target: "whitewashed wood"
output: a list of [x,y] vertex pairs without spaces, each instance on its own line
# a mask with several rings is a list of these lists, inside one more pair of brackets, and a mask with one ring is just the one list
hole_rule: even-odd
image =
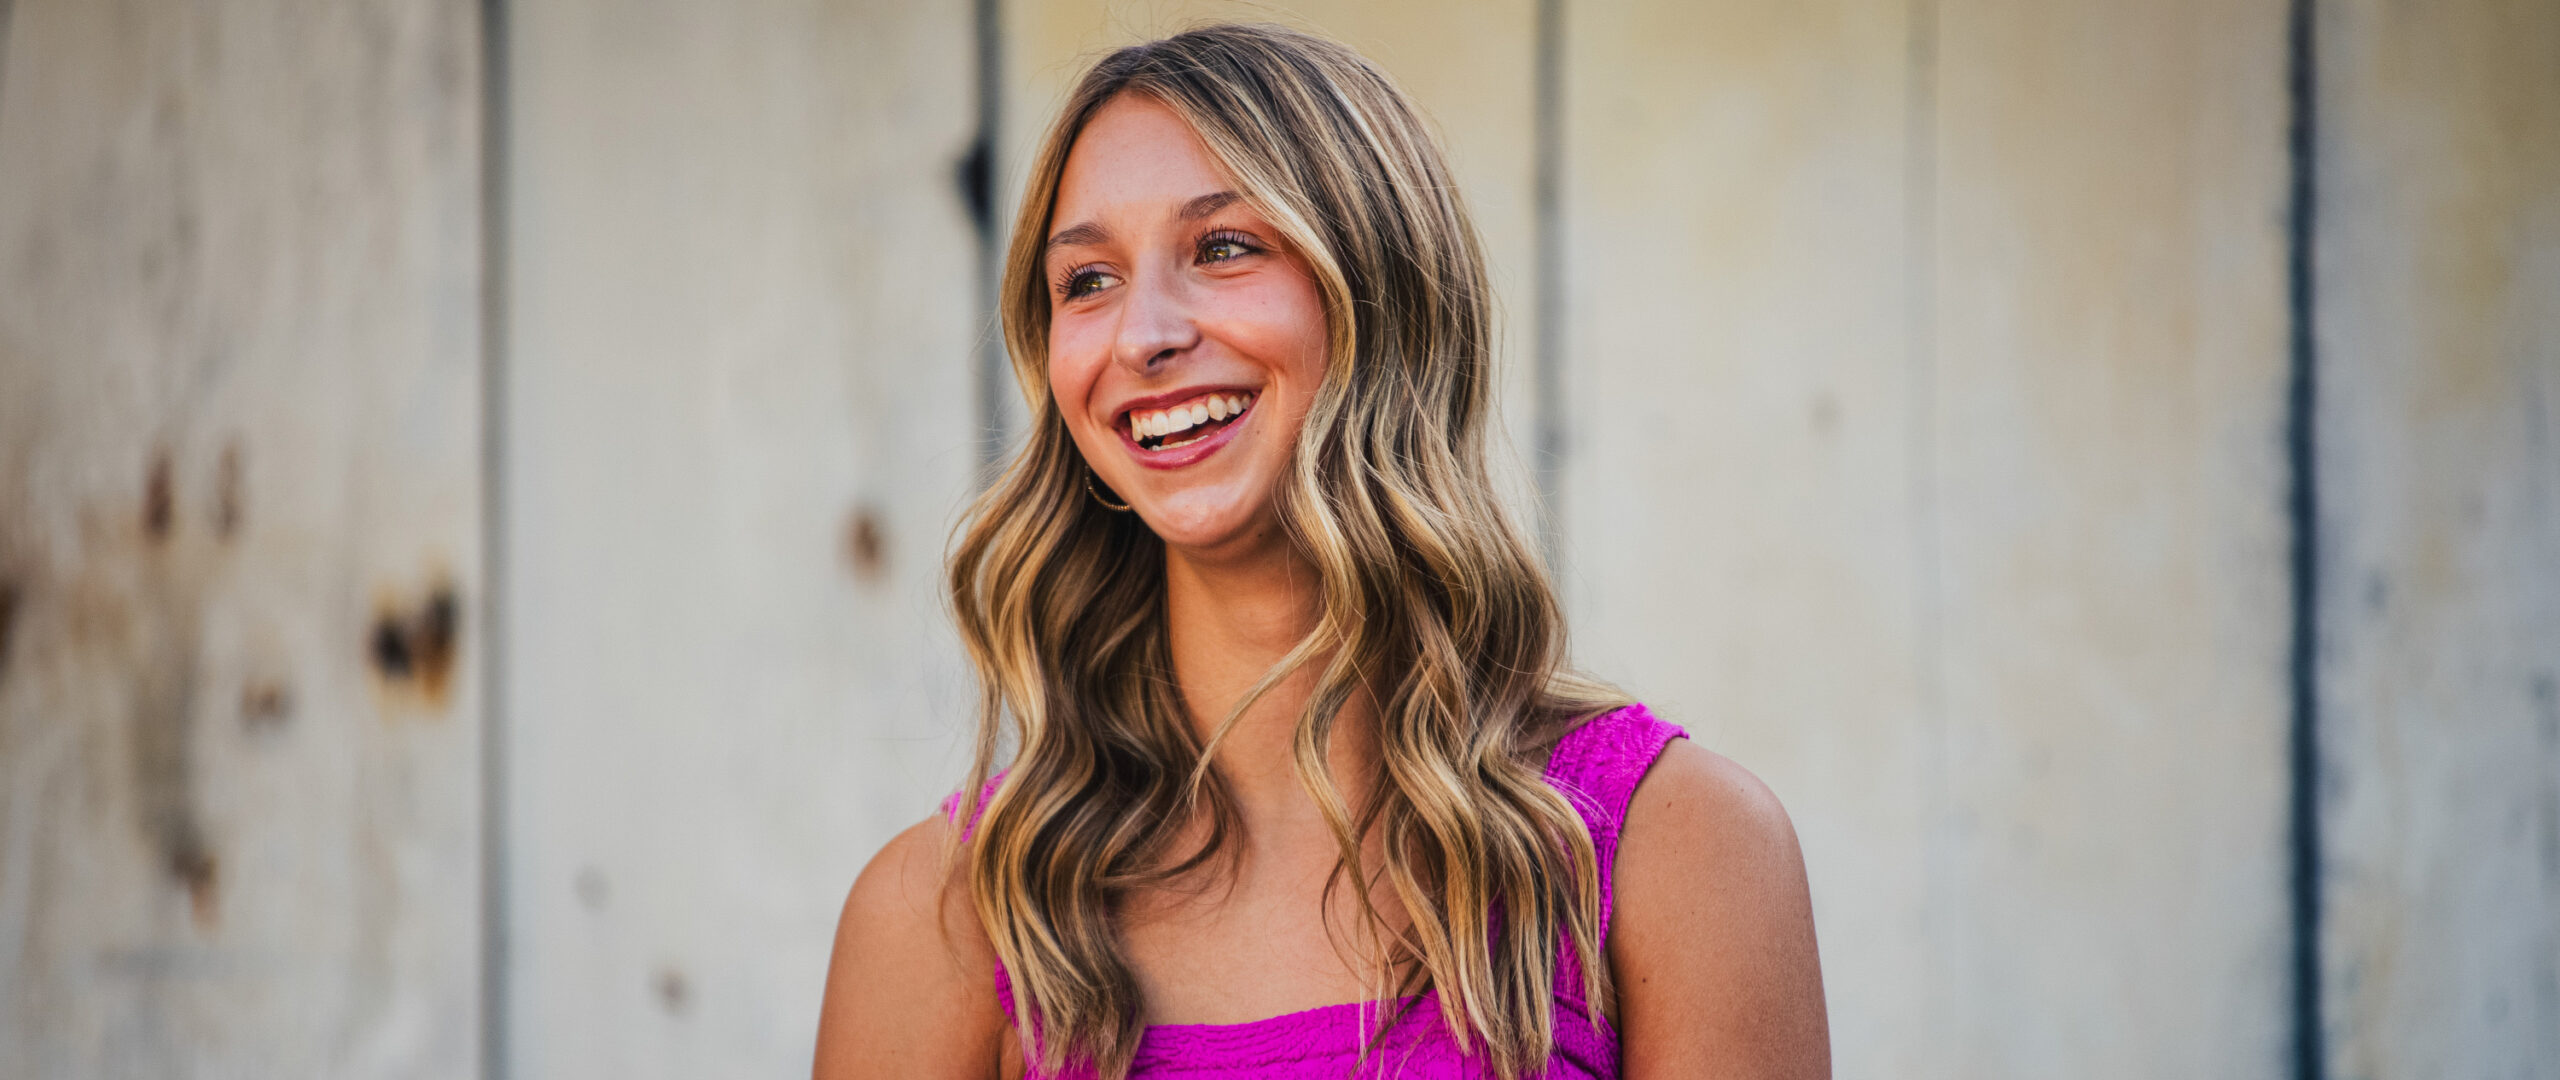
[[1809,855],[1842,1075],[2249,1075],[2273,1069],[2282,1051],[2283,572],[2277,442],[2282,345],[2280,12],[2275,5],[1711,4],[1576,5],[1569,33],[1572,455],[1566,488],[1571,579],[1585,658],[1769,780],[1795,813]]
[[2406,6],[2354,1],[2319,5],[2317,301],[2321,559],[2325,968],[2331,1075],[2344,1080],[2408,1076],[2560,1077],[2560,47],[2560,6],[2478,2]]
[[1936,851],[1948,1074],[1971,1076],[2266,1076],[2286,1056],[2285,665],[2289,620],[2283,520],[2282,389],[2285,366],[2283,5],[2274,1],[2132,5],[2041,0],[1957,0],[1938,7],[1934,292],[1934,448],[1947,811]]
[[[512,957],[509,1062],[514,1077],[788,1076],[806,1071],[834,918],[857,868],[896,830],[922,819],[957,779],[972,706],[935,589],[945,532],[970,483],[973,238],[954,172],[973,132],[972,54],[966,5],[761,3],[650,5],[541,0],[511,6],[510,296],[504,501]],[[855,553],[866,514],[877,554]]]
[[[476,1071],[479,1024],[480,470],[479,53],[470,3],[221,4],[20,1],[9,6],[0,69],[0,1075],[19,1077],[229,1076],[460,1077]],[[373,659],[377,621],[389,614],[392,649],[430,645],[403,626],[437,588],[451,590],[455,633],[390,679]]]
[[1909,342],[1924,295],[1912,286],[1910,29],[1901,4],[1767,2],[1572,4],[1566,29],[1567,416],[1566,579],[1582,660],[1769,782],[1791,810],[1809,861],[1839,1076],[1930,1074],[1943,1036],[1930,1023],[1934,967],[1927,891],[1930,824],[1943,816],[1933,717],[1924,708],[1923,506],[1915,504],[1914,439],[1927,430],[1925,368]]

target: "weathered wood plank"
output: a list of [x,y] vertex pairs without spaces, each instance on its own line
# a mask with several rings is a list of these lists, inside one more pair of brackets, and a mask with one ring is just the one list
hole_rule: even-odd
[[1900,3],[1719,2],[1571,4],[1565,31],[1567,293],[1565,575],[1582,659],[1765,778],[1790,806],[1809,860],[1840,1076],[1928,1074],[1938,1034],[1928,1025],[1927,841],[1936,806],[1934,722],[1923,710],[1924,619],[1913,440],[1926,429],[1926,373],[1908,342],[1923,295],[1911,287],[1909,27]]
[[2560,1077],[2560,7],[2545,3],[2384,4],[2350,0],[2318,5],[2316,302],[2321,572],[2326,1005],[2332,1075],[2345,1080],[2408,1076]]
[[2098,4],[1577,5],[1569,31],[1572,454],[1566,485],[1570,579],[1587,656],[1769,779],[1795,811],[1811,863],[1843,1074],[2205,1076],[2261,1071],[2281,1053],[2283,627],[2278,389],[2283,365],[2280,10],[2271,4],[2136,10]]
[[0,73],[0,1074],[11,1076],[465,1076],[476,1068],[479,1024],[480,468],[479,50],[471,3],[176,4],[21,1],[10,6]]
[[834,918],[857,868],[897,829],[922,819],[957,776],[971,704],[935,590],[943,539],[972,470],[973,237],[954,171],[973,133],[971,44],[965,5],[790,2],[646,6],[555,0],[512,6],[511,293],[503,539],[509,571],[506,721],[512,814],[512,1074],[520,1077],[783,1076],[805,1071]]
[[2287,1053],[2284,870],[2287,603],[2281,443],[2285,360],[2283,4],[2272,1],[2131,5],[2043,0],[1949,0],[1938,7],[1935,217],[1934,450],[1947,809],[1934,855],[1947,1076],[2269,1076]]

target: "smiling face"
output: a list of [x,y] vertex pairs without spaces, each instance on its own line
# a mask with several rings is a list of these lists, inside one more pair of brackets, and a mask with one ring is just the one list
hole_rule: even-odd
[[1048,375],[1052,395],[1079,450],[1100,477],[1173,549],[1205,555],[1279,542],[1273,496],[1323,376],[1328,337],[1321,293],[1303,259],[1247,201],[1191,128],[1175,112],[1149,96],[1123,93],[1100,108],[1077,137],[1061,174],[1044,261],[1050,300]]

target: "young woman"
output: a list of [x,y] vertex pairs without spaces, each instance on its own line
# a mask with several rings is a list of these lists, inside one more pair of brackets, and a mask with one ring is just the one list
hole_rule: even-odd
[[836,944],[816,1054],[819,1080],[992,1076],[1821,1077],[1829,1071],[1825,1017],[1805,875],[1787,816],[1753,776],[1564,665],[1564,626],[1541,565],[1504,513],[1488,470],[1491,302],[1480,246],[1436,142],[1406,96],[1379,70],[1339,44],[1273,27],[1216,26],[1116,52],[1083,77],[1035,161],[1013,235],[1002,302],[1007,341],[1035,416],[1026,447],[974,510],[949,566],[951,601],[983,687],[976,772],[949,806],[888,844],[852,886]]

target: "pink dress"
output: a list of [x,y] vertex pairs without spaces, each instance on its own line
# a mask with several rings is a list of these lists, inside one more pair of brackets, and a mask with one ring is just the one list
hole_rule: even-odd
[[[1133,1080],[1251,1076],[1281,1080],[1338,1080],[1394,1077],[1415,1080],[1491,1077],[1491,1070],[1479,1061],[1461,1055],[1430,994],[1403,1011],[1362,1063],[1363,1035],[1372,1029],[1381,1004],[1372,1002],[1331,1005],[1240,1024],[1154,1025],[1144,1031],[1131,1073]],[[1590,720],[1560,740],[1547,767],[1545,779],[1580,810],[1595,843],[1600,879],[1601,940],[1605,942],[1612,904],[1613,863],[1630,798],[1641,778],[1671,739],[1686,736],[1684,730],[1655,718],[1641,705],[1632,705]],[[1594,1017],[1584,1004],[1576,958],[1567,942],[1555,989],[1555,1049],[1545,1074],[1548,1080],[1600,1080],[1619,1076],[1618,1034],[1605,1018]],[[1015,1016],[1009,976],[999,962],[994,976],[998,997],[1008,1017]],[[1029,1080],[1073,1080],[1052,1077],[1033,1068]]]

